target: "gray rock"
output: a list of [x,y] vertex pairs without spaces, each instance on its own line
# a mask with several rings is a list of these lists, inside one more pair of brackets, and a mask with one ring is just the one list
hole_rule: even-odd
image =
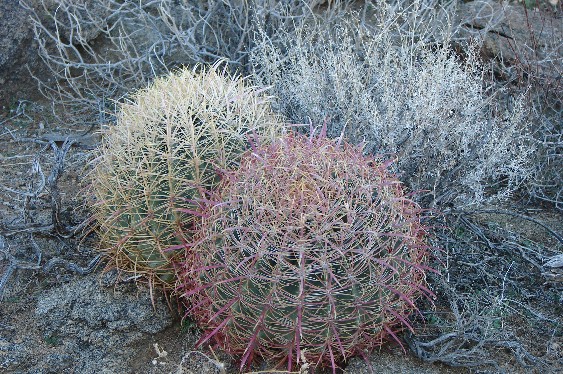
[[562,67],[560,57],[563,53],[563,46],[560,41],[563,36],[563,22],[557,21],[557,17],[546,16],[547,10],[541,12],[533,9],[526,9],[523,4],[503,2],[491,0],[465,2],[461,4],[457,15],[459,24],[463,25],[459,37],[476,40],[482,42],[482,54],[489,58],[494,58],[503,62],[508,65],[533,63],[534,69],[540,69],[537,73],[549,78],[555,79],[560,76]]
[[39,321],[46,328],[65,333],[71,326],[79,324],[87,330],[104,329],[124,331],[137,329],[143,332],[156,333],[161,331],[172,324],[172,318],[167,306],[160,300],[155,300],[155,308],[153,308],[149,295],[141,293],[137,296],[109,288],[102,288],[95,275],[79,279],[50,290],[38,301],[36,312]]
[[14,65],[24,52],[22,46],[31,39],[32,33],[27,20],[29,15],[19,4],[19,0],[0,0],[0,71],[4,71]]
[[29,351],[25,344],[21,343],[21,344],[9,342],[0,336],[0,370],[7,369],[11,367],[20,367],[25,365],[25,363],[29,358]]
[[61,348],[62,355],[55,355],[50,358],[62,368],[71,361],[73,370],[81,373],[124,372],[124,365],[135,352],[134,344],[148,337],[148,334],[156,334],[170,327],[174,321],[172,314],[164,301],[156,299],[153,307],[148,290],[135,290],[135,285],[129,285],[124,288],[105,287],[101,285],[97,274],[82,278],[78,278],[64,285],[50,289],[39,298],[35,312],[38,324],[47,344]]
[[52,373],[60,373],[67,369],[68,369],[72,366],[73,360],[72,356],[65,354],[51,354],[46,357],[46,365]]
[[33,42],[34,35],[31,22],[29,18],[30,13],[21,6],[18,0],[0,0],[0,106],[11,104],[10,100],[27,99],[37,97],[36,89],[37,85],[29,73],[28,68],[39,72],[41,69],[40,61],[37,51],[37,47]]

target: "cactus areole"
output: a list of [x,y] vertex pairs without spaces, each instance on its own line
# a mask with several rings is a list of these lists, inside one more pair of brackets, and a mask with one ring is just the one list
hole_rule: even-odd
[[190,262],[181,278],[192,316],[206,332],[199,343],[214,341],[228,352],[241,356],[241,370],[257,356],[285,363],[289,370],[299,365],[329,366],[336,370],[338,363],[381,344],[387,338],[398,340],[397,331],[410,327],[408,317],[416,308],[414,302],[422,294],[430,294],[425,285],[425,277],[428,248],[424,241],[425,229],[421,222],[421,208],[405,196],[401,184],[387,171],[388,163],[362,154],[361,148],[329,139],[322,132],[320,136],[289,135],[270,145],[257,147],[243,156],[239,169],[225,174],[201,222],[201,236],[195,260]]

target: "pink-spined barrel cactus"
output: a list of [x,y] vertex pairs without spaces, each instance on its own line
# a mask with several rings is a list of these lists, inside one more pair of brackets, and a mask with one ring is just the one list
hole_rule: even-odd
[[205,332],[199,344],[215,341],[227,352],[241,356],[241,370],[258,357],[286,364],[288,370],[306,363],[311,366],[330,366],[335,371],[339,363],[350,357],[380,345],[388,338],[398,340],[397,332],[405,328],[412,329],[407,319],[416,309],[415,302],[419,296],[430,294],[425,282],[425,273],[431,269],[426,265],[429,255],[419,206],[406,196],[400,183],[387,169],[389,164],[373,157],[365,157],[359,147],[329,139],[322,132],[319,136],[287,135],[270,145],[258,146],[244,155],[238,170],[225,173],[201,222],[200,240],[180,279],[183,294],[190,306],[191,317],[197,321]]

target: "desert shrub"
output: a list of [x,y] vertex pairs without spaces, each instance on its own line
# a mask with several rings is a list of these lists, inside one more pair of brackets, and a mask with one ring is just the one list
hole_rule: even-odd
[[246,149],[250,138],[271,140],[282,131],[282,125],[270,109],[268,98],[260,94],[239,77],[230,77],[219,63],[198,72],[185,69],[165,78],[159,78],[148,88],[134,93],[132,101],[122,104],[117,119],[117,124],[106,131],[90,176],[93,209],[103,250],[110,258],[110,264],[122,271],[145,276],[151,284],[157,283],[169,288],[175,283],[173,262],[182,252],[182,244],[191,242],[190,231],[199,209],[198,199],[204,196],[205,190],[212,189],[218,180],[216,170],[236,166],[238,158]]
[[[471,367],[481,372],[513,372],[518,368],[526,372],[551,372],[562,364],[561,345],[563,334],[563,312],[561,278],[563,239],[558,231],[549,228],[554,224],[547,225],[537,217],[496,209],[483,209],[444,215],[441,227],[435,227],[434,232],[441,249],[435,256],[442,263],[433,266],[440,269],[440,277],[430,272],[428,280],[437,296],[433,304],[420,305],[421,313],[413,323],[416,334],[407,334],[406,340],[413,352],[423,360],[431,362],[443,362],[450,366]],[[554,215],[551,220],[561,221]],[[559,265],[554,265],[558,258]]]
[[[114,100],[119,100],[131,90],[144,87],[156,77],[167,73],[177,67],[199,63],[211,63],[225,59],[233,69],[246,73],[248,51],[252,46],[254,33],[258,24],[270,29],[298,24],[312,12],[311,8],[327,2],[316,0],[271,1],[267,0],[195,0],[179,1],[169,0],[147,1],[81,0],[29,1],[23,0],[23,4],[31,12],[39,54],[52,74],[50,77],[37,77],[41,91],[58,105],[64,105],[63,111],[72,111],[74,118],[83,113],[78,122],[88,121],[94,125],[101,125],[110,120],[115,112]],[[335,0],[327,3],[330,12],[346,5],[350,0]]]
[[397,331],[410,328],[408,317],[415,309],[414,300],[428,292],[425,280],[427,251],[425,227],[421,223],[421,209],[404,192],[400,182],[389,173],[386,161],[362,155],[361,148],[322,136],[292,134],[266,146],[255,147],[243,157],[239,168],[225,174],[204,212],[194,253],[195,259],[190,255],[180,280],[192,316],[206,332],[200,343],[213,339],[228,352],[242,356],[241,369],[257,357],[286,362],[289,370],[295,365],[328,366],[335,370],[340,361],[382,344],[387,338],[398,340]]
[[[563,211],[563,162],[563,97],[560,83],[556,86],[560,92],[554,97],[549,97],[542,103],[540,98],[545,97],[545,91],[537,93],[539,97],[533,107],[535,118],[540,126],[534,136],[538,141],[537,175],[538,177],[529,183],[529,188],[530,196],[534,199],[543,201],[553,205],[558,211]],[[543,86],[535,86],[536,89]]]
[[[553,205],[557,209],[563,212],[563,141],[563,84],[561,78],[563,71],[563,29],[551,9],[545,9],[545,3],[537,1],[525,2],[535,10],[529,10],[523,6],[521,12],[523,16],[519,19],[507,20],[509,33],[520,37],[505,39],[511,54],[497,61],[498,68],[502,71],[501,79],[511,85],[511,89],[516,92],[524,92],[534,126],[533,136],[536,141],[538,151],[534,163],[537,170],[536,177],[528,183],[530,197],[536,201],[542,201]],[[522,26],[514,24],[519,21],[525,24],[525,37],[518,35]],[[554,7],[558,7],[556,1]]]
[[[274,107],[295,123],[328,123],[330,136],[343,135],[355,143],[366,142],[365,151],[397,155],[397,168],[403,181],[412,189],[428,191],[420,197],[429,205],[453,203],[457,205],[479,204],[490,198],[507,197],[532,175],[530,156],[534,150],[527,128],[526,108],[518,97],[506,103],[497,101],[498,91],[483,82],[484,71],[474,50],[469,47],[463,61],[451,51],[447,30],[442,30],[442,40],[437,40],[437,29],[427,29],[416,22],[418,9],[410,8],[401,13],[401,17],[416,20],[405,23],[388,16],[384,10],[375,11],[370,22],[351,13],[347,19],[333,22],[318,19],[294,31],[281,30],[273,39],[265,34],[252,51],[251,58],[258,83],[273,86],[272,93],[278,97]],[[376,24],[381,19],[382,28],[369,27],[367,23]]]
[[563,146],[561,135],[563,119],[562,112],[563,93],[561,80],[563,61],[563,32],[557,9],[561,10],[561,4],[557,1],[549,3],[543,0],[531,0],[523,2],[503,2],[491,0],[471,1],[460,6],[458,22],[465,26],[458,30],[458,37],[478,42],[483,57],[489,62],[497,83],[503,85],[505,89],[503,95],[510,97],[525,95],[525,103],[530,116],[530,122],[534,124],[531,132],[537,149],[533,164],[537,171],[534,178],[527,183],[529,197],[535,202],[543,202],[554,205],[559,210],[563,209],[563,177],[559,170],[563,167],[561,153]]

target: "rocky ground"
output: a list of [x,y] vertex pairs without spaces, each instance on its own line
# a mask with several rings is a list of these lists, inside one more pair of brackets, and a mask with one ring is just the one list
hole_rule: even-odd
[[[33,32],[27,13],[16,0],[0,0],[0,372],[11,373],[213,373],[238,372],[236,362],[223,353],[207,349],[196,350],[194,346],[201,333],[188,321],[182,321],[182,313],[176,302],[158,294],[151,296],[149,290],[132,279],[118,282],[114,271],[103,272],[105,261],[97,256],[95,236],[86,235],[84,222],[88,217],[81,195],[91,151],[100,139],[88,125],[83,128],[66,126],[51,115],[51,104],[39,94],[30,72],[36,75],[48,74],[37,55]],[[484,53],[507,59],[516,59],[515,51],[506,40],[530,37],[526,22],[541,15],[531,12],[531,19],[516,12],[485,28],[482,23],[487,11],[499,6],[495,1],[485,2],[469,2],[460,17],[467,25],[466,33],[486,39]],[[351,359],[343,373],[462,373],[479,371],[424,362],[397,346],[391,345],[371,354],[368,364],[359,358]],[[556,28],[561,35],[560,11],[547,24],[544,19],[534,23]],[[560,216],[548,210],[550,226],[561,233]],[[501,371],[510,372],[528,372],[511,362]],[[563,346],[558,339],[550,349],[563,358]],[[263,364],[256,372],[268,373],[268,364]],[[554,373],[563,369],[553,366]]]

